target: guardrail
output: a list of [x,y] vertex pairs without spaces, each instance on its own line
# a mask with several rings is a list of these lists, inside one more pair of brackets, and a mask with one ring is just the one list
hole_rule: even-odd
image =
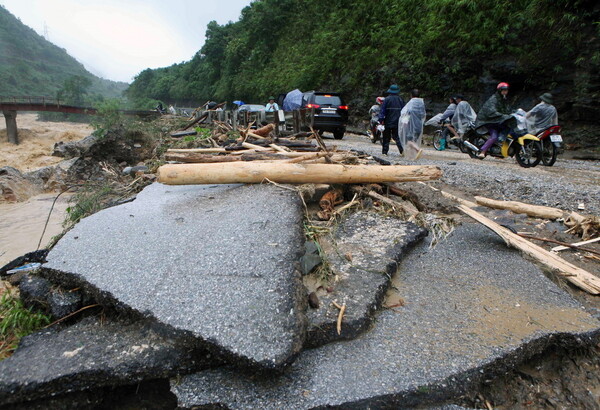
[[53,97],[41,96],[0,96],[0,103],[28,104],[32,104],[55,105],[60,106],[62,102],[58,99]]

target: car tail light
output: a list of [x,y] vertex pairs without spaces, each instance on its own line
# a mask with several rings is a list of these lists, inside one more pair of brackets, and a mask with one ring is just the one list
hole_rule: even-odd
[[347,110],[348,110],[348,106],[347,105],[343,105],[338,107],[340,108],[338,109]]
[[307,104],[307,108],[320,108],[320,105],[316,104]]

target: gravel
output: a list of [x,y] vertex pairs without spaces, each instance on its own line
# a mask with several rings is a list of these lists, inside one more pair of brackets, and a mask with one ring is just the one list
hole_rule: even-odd
[[[448,151],[437,151],[427,147],[423,156],[418,162],[404,160],[391,146],[389,157],[383,157],[395,164],[408,165],[418,164],[439,166],[443,172],[442,182],[452,185],[458,189],[465,188],[480,190],[480,194],[497,199],[512,200],[576,211],[580,203],[584,204],[585,210],[580,212],[598,215],[600,211],[600,161],[580,161],[559,159],[553,167],[538,166],[534,168],[521,168],[513,158],[499,159],[489,157],[484,160],[472,159],[456,150]],[[365,136],[347,135],[342,141],[327,141],[328,145],[336,145],[340,148],[360,150],[375,155],[381,156],[381,145],[371,143]]]

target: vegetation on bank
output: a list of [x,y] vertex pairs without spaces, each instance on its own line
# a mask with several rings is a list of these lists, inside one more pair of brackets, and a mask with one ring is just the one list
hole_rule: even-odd
[[72,57],[63,49],[53,44],[25,25],[17,18],[0,5],[0,96],[54,96],[58,93],[68,80],[74,77],[89,80],[88,86],[90,95],[99,95],[106,98],[113,98],[121,96],[122,92],[127,88],[127,84],[123,82],[115,82],[97,77],[86,70],[84,66]]
[[489,92],[494,81],[500,79],[511,82],[519,92],[542,89],[571,94],[573,102],[598,99],[599,90],[593,88],[594,74],[600,72],[600,48],[593,46],[600,31],[600,10],[592,0],[391,0],[382,5],[363,0],[258,0],[242,10],[240,20],[223,25],[212,22],[207,27],[205,44],[191,61],[159,69],[142,71],[125,93],[141,107],[156,99],[181,104],[240,99],[247,101],[264,101],[268,96],[296,88],[342,90],[352,105],[360,105],[362,110],[393,81],[405,89],[419,87],[430,95],[442,96],[457,90]]
[[16,291],[11,288],[10,289],[2,288],[0,292],[0,361],[11,355],[18,345],[21,338],[37,330],[50,323],[50,317],[39,312],[35,312],[30,308],[25,308]]

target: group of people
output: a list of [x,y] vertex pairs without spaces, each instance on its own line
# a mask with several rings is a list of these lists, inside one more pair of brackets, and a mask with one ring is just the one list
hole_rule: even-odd
[[388,156],[389,146],[392,139],[395,141],[401,155],[405,155],[409,159],[417,159],[422,155],[422,150],[420,147],[424,122],[426,116],[424,100],[420,98],[418,89],[414,89],[410,91],[411,98],[406,104],[400,94],[400,89],[398,85],[392,84],[387,91],[388,96],[384,98],[379,96],[376,101],[377,104],[371,107],[372,124],[378,126],[382,131],[382,154]]
[[[374,134],[376,130],[382,130],[382,154],[387,156],[392,138],[396,143],[401,155],[405,155],[409,159],[418,159],[423,152],[420,147],[425,119],[425,105],[417,89],[411,90],[411,99],[406,104],[399,94],[400,88],[395,84],[387,89],[388,97],[377,97],[376,104],[372,106],[369,112],[371,116],[371,129]],[[483,127],[487,129],[490,137],[480,149],[479,156],[484,159],[488,151],[496,142],[503,142],[511,131],[515,130],[513,112],[508,101],[509,83],[502,82],[497,85],[496,91],[484,104],[477,114],[461,94],[450,97],[448,107],[438,120],[449,132],[453,138],[462,138],[468,130]],[[558,123],[557,111],[553,105],[553,96],[548,92],[539,97],[541,102],[525,114],[526,131],[534,135]],[[443,150],[447,141],[443,139],[441,143]]]

